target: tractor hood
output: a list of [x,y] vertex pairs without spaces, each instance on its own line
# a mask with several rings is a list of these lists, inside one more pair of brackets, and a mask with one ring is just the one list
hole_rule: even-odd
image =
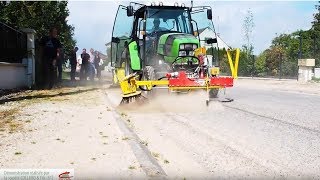
[[179,56],[192,56],[195,49],[196,49],[200,46],[199,41],[196,37],[190,34],[180,33],[169,33],[162,35],[159,39],[157,53],[163,55],[167,61],[173,61]]

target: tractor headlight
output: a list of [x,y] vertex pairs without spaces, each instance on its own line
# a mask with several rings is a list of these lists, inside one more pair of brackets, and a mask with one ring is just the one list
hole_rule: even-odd
[[179,56],[186,56],[186,54],[187,56],[186,51],[179,51]]
[[185,45],[184,44],[180,44],[179,48],[181,49],[185,49]]
[[159,60],[159,65],[163,64],[163,61],[161,60]]
[[193,50],[197,49],[197,44],[193,44]]

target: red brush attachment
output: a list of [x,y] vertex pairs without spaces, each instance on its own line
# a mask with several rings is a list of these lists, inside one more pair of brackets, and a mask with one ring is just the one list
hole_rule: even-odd
[[[168,79],[169,83],[169,87],[206,87],[205,80],[204,78],[188,78],[185,71],[179,71],[181,72],[169,73],[166,75]],[[233,86],[233,78],[229,77],[212,77],[210,80],[210,86],[214,86],[231,87]]]

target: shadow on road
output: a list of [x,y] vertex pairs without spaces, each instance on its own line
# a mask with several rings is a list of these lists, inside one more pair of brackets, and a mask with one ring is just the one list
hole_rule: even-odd
[[80,90],[79,89],[77,90],[66,92],[62,92],[51,94],[46,94],[30,95],[17,97],[2,99],[0,99],[0,104],[3,104],[7,102],[12,102],[25,100],[40,99],[50,98],[60,96],[60,97],[63,96],[76,94],[88,92],[97,90],[102,88],[95,87],[95,88],[86,89]]

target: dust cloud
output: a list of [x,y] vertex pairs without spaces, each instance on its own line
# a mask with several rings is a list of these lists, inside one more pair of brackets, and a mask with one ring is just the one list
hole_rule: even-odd
[[140,102],[136,102],[124,105],[118,106],[118,109],[124,111],[136,112],[145,113],[156,113],[167,112],[180,113],[201,112],[210,112],[219,110],[223,110],[222,104],[217,100],[213,100],[209,102],[209,106],[206,105],[207,93],[203,90],[192,91],[180,93],[172,92],[168,92],[168,90],[163,90],[157,89],[156,91],[152,91],[150,94],[146,95],[142,92],[143,96],[147,97],[147,100]]

